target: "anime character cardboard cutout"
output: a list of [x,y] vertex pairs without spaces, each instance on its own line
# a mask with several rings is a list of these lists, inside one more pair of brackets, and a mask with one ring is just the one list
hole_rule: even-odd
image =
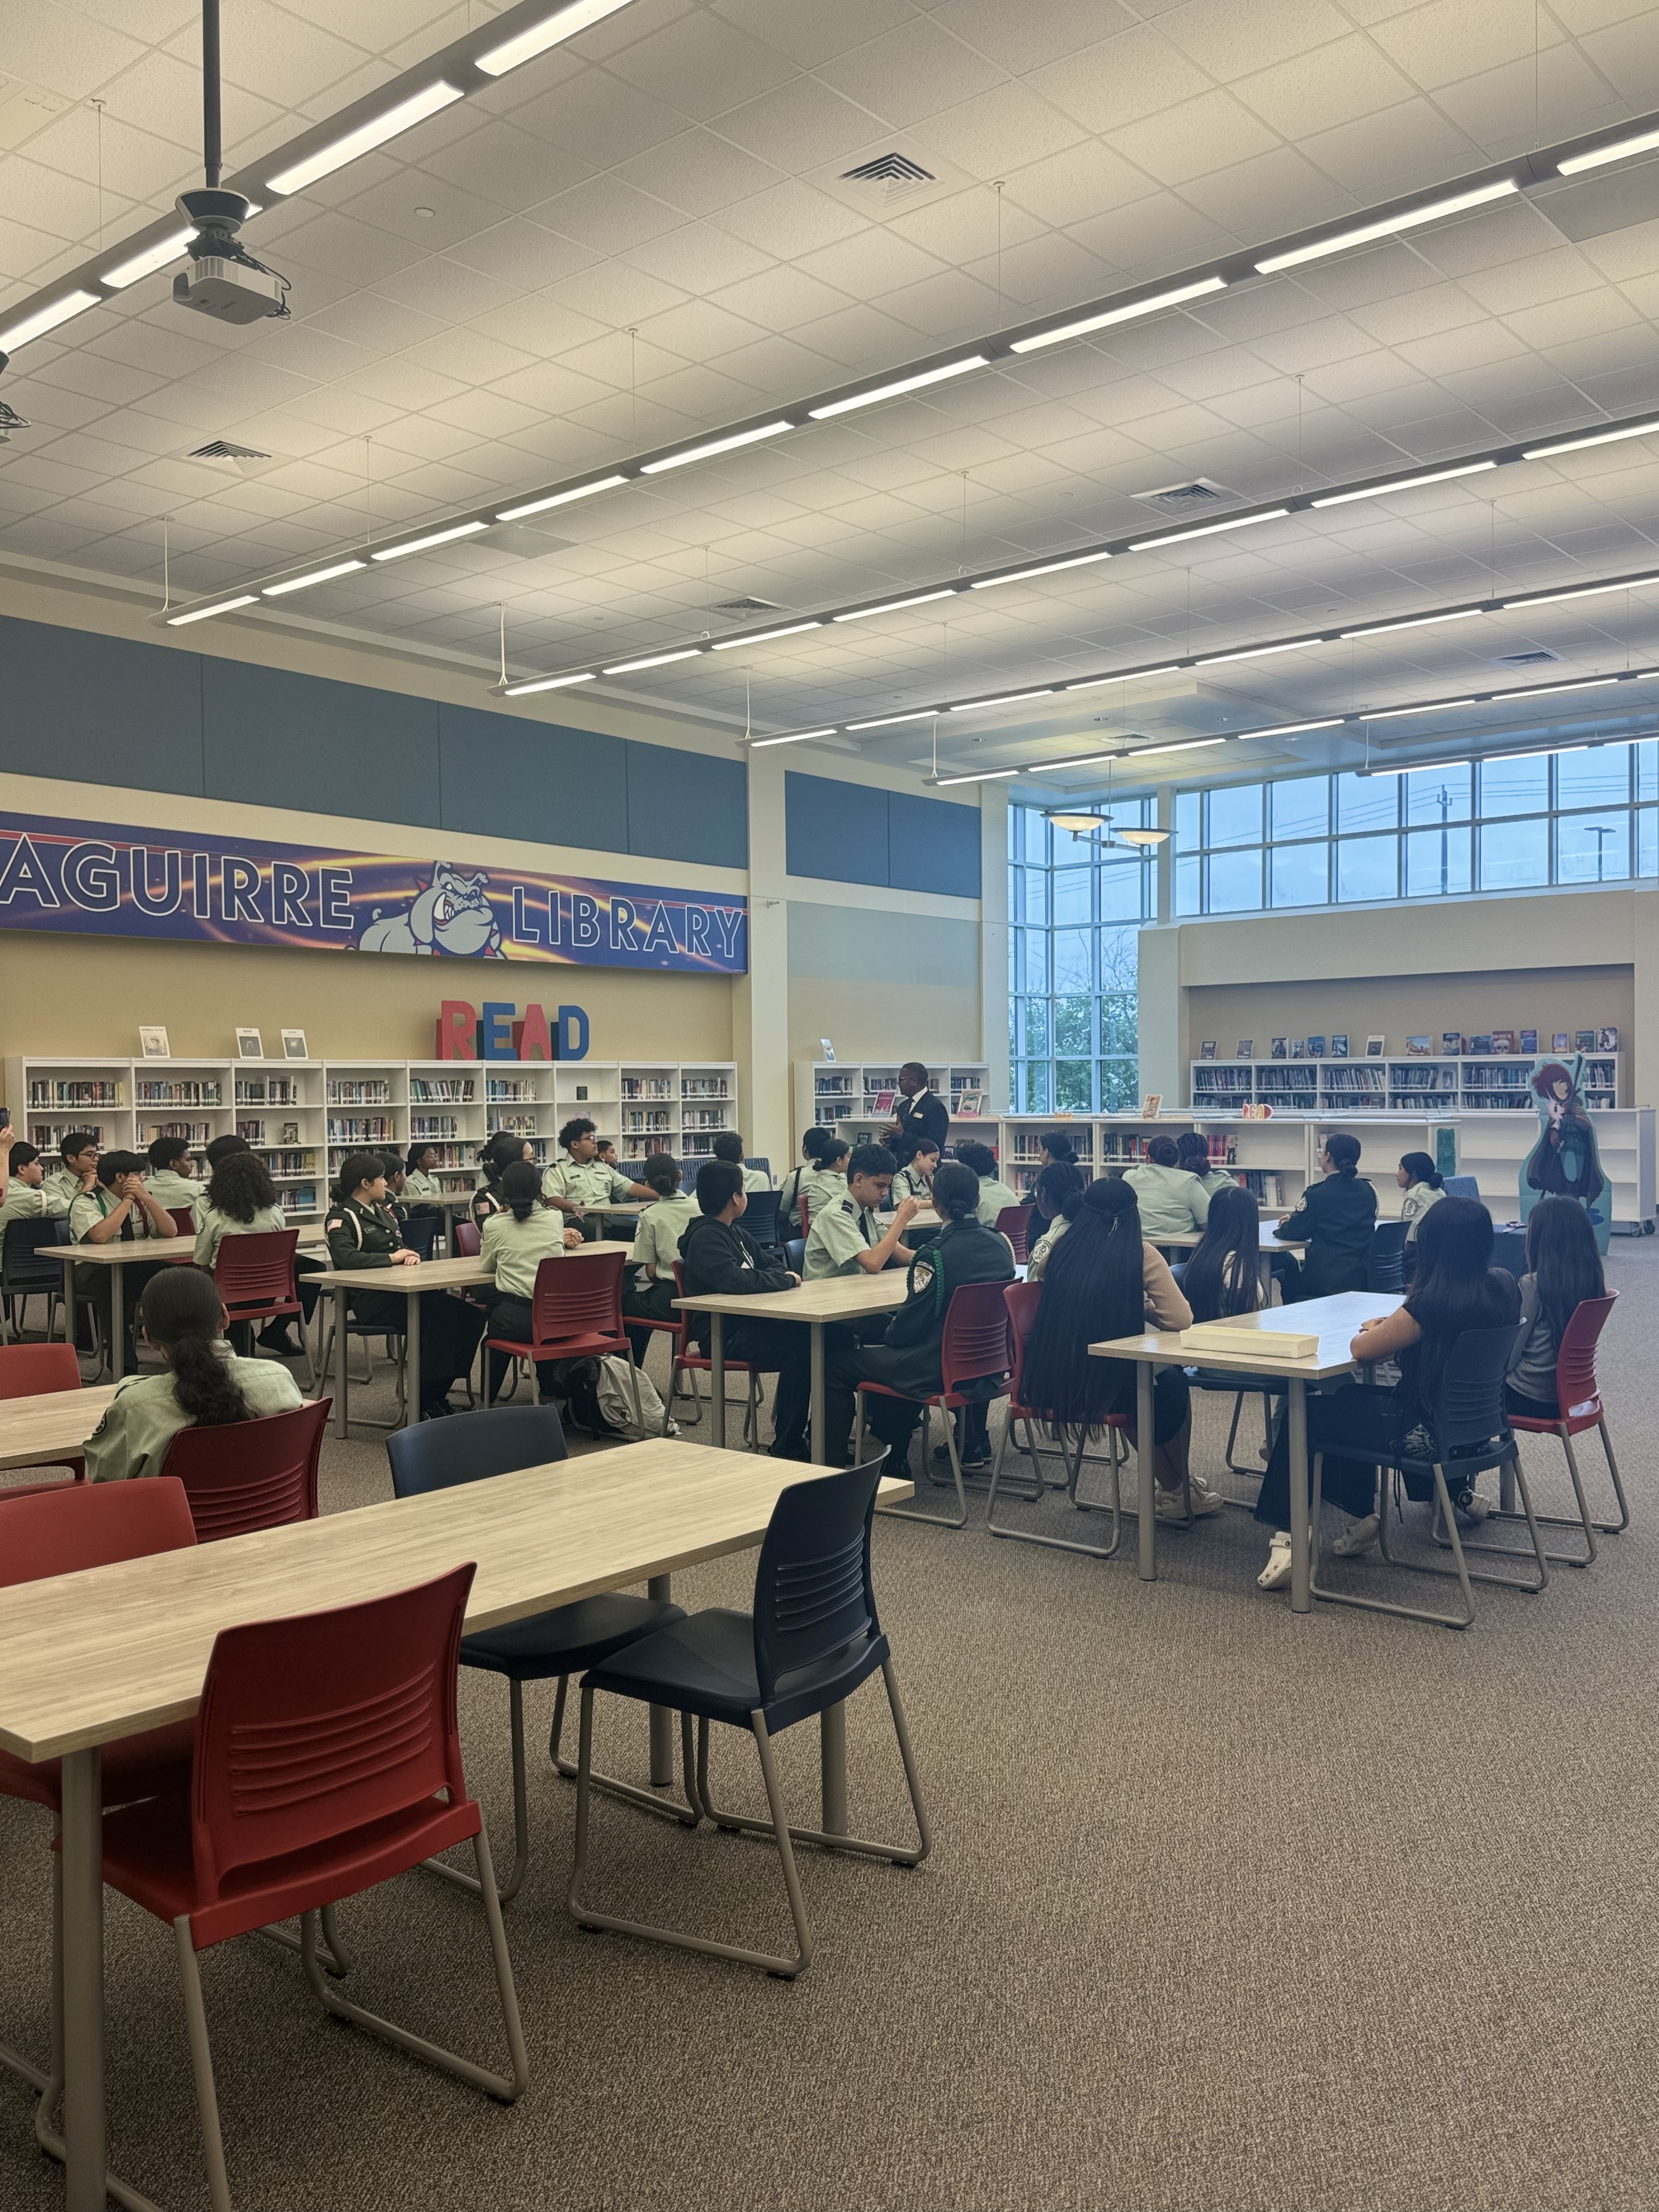
[[433,882],[404,910],[384,915],[376,908],[374,920],[358,939],[361,951],[501,957],[501,937],[484,887],[489,878],[484,871],[465,876],[450,863],[440,861],[435,866]]
[[1520,1206],[1523,1222],[1541,1195],[1564,1196],[1579,1202],[1589,1213],[1601,1252],[1607,1252],[1611,1228],[1610,1186],[1600,1164],[1599,1150],[1592,1118],[1582,1102],[1585,1057],[1581,1052],[1568,1058],[1542,1058],[1534,1064],[1529,1082],[1540,1117],[1540,1135],[1522,1166],[1520,1177]]

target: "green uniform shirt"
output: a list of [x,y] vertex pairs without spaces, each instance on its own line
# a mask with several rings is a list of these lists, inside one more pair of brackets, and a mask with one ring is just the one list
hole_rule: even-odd
[[[87,1475],[91,1481],[117,1480],[162,1474],[172,1438],[193,1423],[177,1400],[171,1372],[125,1377],[96,1430],[83,1446]],[[215,1348],[231,1364],[253,1419],[289,1410],[304,1403],[295,1380],[278,1361],[237,1358],[222,1338]]]
[[14,1179],[9,1182],[3,1201],[0,1201],[0,1237],[6,1225],[12,1222],[64,1218],[68,1212],[68,1200],[45,1183],[39,1187],[30,1186]]
[[922,1204],[930,1207],[933,1204],[932,1185],[913,1164],[899,1170],[894,1177],[890,1195],[890,1204],[895,1208],[905,1197],[915,1197]]
[[763,1171],[745,1167],[744,1172],[744,1188],[746,1194],[758,1191],[769,1192],[774,1188],[770,1176]]
[[61,1197],[66,1212],[75,1198],[82,1191],[82,1182],[80,1176],[61,1165],[44,1175],[42,1188]]
[[679,1257],[679,1241],[687,1224],[701,1214],[696,1200],[682,1194],[659,1199],[639,1217],[630,1261],[650,1266],[656,1278],[672,1283],[673,1265]]
[[404,1241],[395,1219],[384,1206],[362,1206],[354,1198],[331,1207],[324,1226],[331,1267],[342,1271],[393,1266],[396,1254],[404,1249]]
[[580,1164],[567,1158],[545,1170],[542,1185],[544,1196],[559,1196],[592,1208],[600,1207],[605,1200],[627,1200],[633,1195],[631,1181],[597,1159]]
[[[87,1242],[92,1227],[107,1217],[121,1202],[109,1188],[99,1182],[91,1192],[79,1194],[70,1203],[69,1212],[72,1243]],[[161,1233],[154,1229],[149,1214],[140,1201],[134,1199],[130,1207],[128,1218],[134,1240],[142,1240]],[[167,1234],[173,1233],[171,1224]]]
[[481,1261],[493,1274],[497,1291],[529,1301],[533,1297],[537,1274],[543,1260],[565,1256],[564,1234],[568,1218],[552,1206],[538,1206],[525,1222],[519,1222],[508,1210],[501,1210],[486,1218],[482,1229]]
[[203,1210],[193,1255],[194,1265],[212,1271],[220,1243],[226,1237],[282,1231],[288,1225],[279,1207],[258,1208],[252,1221],[244,1223],[209,1206]]
[[815,1223],[820,1212],[829,1210],[849,1195],[845,1172],[831,1172],[811,1166],[802,1173],[797,1196],[806,1201],[809,1226]]
[[204,1195],[206,1186],[203,1182],[183,1176],[170,1169],[151,1171],[147,1177],[148,1187],[152,1196],[167,1210],[191,1208],[200,1226],[198,1203]]
[[[874,1212],[858,1207],[844,1189],[839,1203],[812,1206],[810,1233],[806,1241],[802,1273],[804,1280],[818,1280],[860,1273],[858,1255],[879,1243],[884,1232]],[[902,1246],[898,1255],[908,1259],[909,1255]]]
[[1018,1194],[997,1176],[980,1177],[977,1217],[983,1225],[994,1228],[999,1213],[1006,1209],[1018,1208],[1021,1203]]
[[405,1184],[405,1195],[419,1200],[433,1199],[442,1195],[441,1187],[435,1177],[424,1170],[416,1170],[407,1172]]
[[1057,1243],[1072,1224],[1063,1213],[1055,1216],[1036,1243],[1030,1248],[1027,1281],[1038,1279]]

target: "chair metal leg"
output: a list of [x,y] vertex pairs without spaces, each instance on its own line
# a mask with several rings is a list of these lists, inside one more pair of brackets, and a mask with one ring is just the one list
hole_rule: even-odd
[[[1525,1520],[1531,1540],[1532,1553],[1540,1574],[1537,1582],[1519,1582],[1510,1577],[1469,1569],[1470,1578],[1535,1594],[1547,1585],[1549,1555],[1542,1550],[1539,1518],[1534,1514],[1517,1453],[1508,1464],[1522,1503],[1523,1514],[1513,1517]],[[1437,1495],[1429,1531],[1432,1540],[1442,1548],[1451,1548],[1455,1557],[1475,1553],[1523,1559],[1526,1554],[1517,1549],[1460,1537],[1455,1525],[1455,1516],[1449,1506],[1443,1517]],[[1589,1563],[1574,1556],[1565,1563],[1579,1566]],[[1424,1571],[1447,1571],[1425,1567]]]
[[[994,1516],[1000,1466],[994,1470],[986,1526],[993,1534],[1048,1548],[1056,1548],[1102,1559],[1111,1559],[1121,1547],[1123,1529],[1120,1472],[1115,1431],[1108,1431],[1112,1477],[1112,1534],[1109,1542],[1103,1546],[995,1524]],[[1066,1486],[1070,1503],[1085,1511],[1094,1510],[1087,1501],[1079,1501],[1076,1495],[1087,1438],[1086,1426],[1079,1425]],[[1031,1448],[1035,1462],[1036,1449],[1034,1430],[1031,1433]]]
[[[1571,1437],[1562,1428],[1560,1436],[1578,1510],[1577,1516],[1534,1514],[1529,1522],[1537,1528],[1565,1528],[1581,1530],[1587,1546],[1584,1554],[1544,1553],[1549,1564],[1583,1569],[1595,1562],[1599,1553],[1595,1536],[1601,1525],[1593,1521]],[[1504,1468],[1501,1506],[1487,1517],[1494,1521],[1514,1522],[1529,1518],[1526,1514],[1514,1511],[1512,1501],[1516,1488],[1512,1469],[1519,1466],[1518,1445],[1516,1460]],[[1509,1556],[1508,1547],[1466,1543],[1466,1549],[1488,1551]],[[1444,1544],[1437,1529],[1434,1540]]]
[[[958,1530],[966,1526],[969,1514],[954,1422],[947,1409],[942,1423],[949,1454],[956,1501],[956,1512],[939,1516],[897,1506],[878,1504],[876,1510],[886,1517],[907,1519],[944,1529]],[[862,1393],[859,1393],[859,1413],[854,1463],[861,1463],[863,1425]],[[929,1409],[924,1409],[922,1446],[924,1468],[929,1468],[928,1444],[930,1425],[927,1417]]]
[[[997,1493],[1000,1483],[1004,1462],[1010,1442],[1014,1439],[1015,1422],[1011,1412],[1004,1424],[994,1460],[988,1499],[987,1528],[992,1528]],[[1029,1455],[1032,1464],[1025,1479],[1032,1485],[1024,1502],[1040,1504],[1046,1495],[1047,1486],[1035,1445],[1034,1425],[1027,1421]]]
[[1443,1471],[1437,1463],[1434,1472],[1437,1503],[1450,1527],[1455,1567],[1443,1569],[1427,1563],[1396,1560],[1387,1548],[1388,1492],[1393,1470],[1382,1469],[1378,1544],[1384,1560],[1409,1571],[1450,1577],[1455,1574],[1460,1583],[1465,1609],[1462,1617],[1331,1589],[1319,1583],[1317,1573],[1319,1557],[1318,1532],[1322,1496],[1323,1453],[1315,1453],[1311,1527],[1313,1538],[1310,1595],[1326,1601],[1461,1630],[1473,1625],[1475,1612],[1471,1579],[1482,1579],[1525,1589],[1534,1586],[1513,1583],[1507,1577],[1470,1576],[1456,1533]]
[[[591,1777],[592,1787],[688,1827],[698,1826],[702,1816],[696,1795],[688,1788],[687,1803],[683,1806],[652,1790],[597,1771]],[[550,1732],[549,1752],[551,1765],[563,1778],[578,1779],[578,1765],[562,1754],[562,1733],[567,1705],[568,1676],[558,1677],[554,1717]],[[692,1770],[688,1759],[686,1772],[689,1780]]]
[[173,1923],[191,2058],[192,2070],[213,2212],[233,2212],[215,2085],[210,2044],[201,1987],[198,1965],[187,1915],[180,1915]]
[[483,1902],[512,2071],[505,2075],[481,2066],[343,1998],[327,1981],[316,1951],[316,1914],[306,1913],[301,1921],[302,1948],[313,1990],[327,2011],[507,2104],[515,2103],[528,2086],[528,2063],[509,1955],[485,1830],[481,1823],[474,1844],[477,1886]]
[[[322,1907],[323,1937],[327,1949],[322,1955],[325,1971],[336,1978],[343,1978],[350,1972],[350,1956],[338,1938],[334,1916],[335,1906]],[[274,1945],[298,1954],[303,1949],[301,1936],[277,1927],[266,1927],[252,1931],[254,1936]]]

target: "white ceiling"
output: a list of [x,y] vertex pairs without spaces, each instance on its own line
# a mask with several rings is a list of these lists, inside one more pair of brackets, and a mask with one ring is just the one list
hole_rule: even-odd
[[[34,426],[0,451],[0,558],[160,586],[161,517],[169,516],[174,595],[220,591],[381,534],[701,433],[1000,328],[1401,195],[1659,105],[1659,3],[1543,0],[636,0],[619,15],[254,221],[248,243],[293,280],[293,323],[229,331],[176,310],[159,275],[18,354],[3,393]],[[747,597],[808,611],[1152,526],[1133,495],[1202,475],[1251,502],[1659,406],[1659,163],[1611,170],[709,463],[306,593],[282,617],[489,665],[501,601],[515,673],[592,665],[735,626],[719,603]],[[637,696],[714,716],[789,729],[1492,593],[1659,562],[1659,439],[1539,462],[944,604],[615,680]],[[191,0],[29,0],[8,25],[0,153],[0,311],[154,218],[198,174],[198,27]],[[1160,736],[1288,719],[1513,681],[1494,659],[1540,644],[1565,656],[1559,675],[1659,659],[1659,596],[1593,602],[1275,660],[942,733],[945,766],[1003,765],[1127,729]],[[226,164],[240,168],[499,11],[413,0],[225,0]],[[939,181],[890,208],[841,181],[856,161],[897,149]],[[273,463],[245,477],[179,458],[213,436],[266,449]],[[887,760],[921,757],[915,726],[868,743]]]

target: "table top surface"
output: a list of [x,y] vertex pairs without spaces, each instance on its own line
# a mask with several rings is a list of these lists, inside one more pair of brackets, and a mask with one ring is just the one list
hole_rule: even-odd
[[902,1267],[803,1283],[796,1289],[769,1294],[711,1294],[676,1299],[675,1305],[693,1310],[807,1323],[848,1319],[890,1310],[902,1304],[907,1292],[907,1269]]
[[[474,1285],[493,1280],[493,1273],[479,1255],[372,1268],[327,1269],[310,1275],[307,1280],[319,1288],[383,1290],[406,1295],[428,1291]],[[572,1259],[610,1254],[631,1255],[631,1242],[598,1239],[566,1251],[563,1257]]]
[[[12,1588],[0,1593],[0,1745],[32,1761],[83,1748],[194,1715],[216,1634],[230,1626],[355,1602],[425,1581],[465,1561],[477,1564],[465,1625],[471,1633],[759,1544],[781,1490],[829,1471],[684,1441],[651,1440],[422,1495]],[[884,1480],[881,1496],[890,1503],[914,1495],[908,1482]]]
[[[1346,1371],[1354,1364],[1350,1345],[1363,1321],[1390,1316],[1404,1303],[1401,1293],[1350,1292],[1266,1310],[1228,1322],[1241,1339],[1237,1353],[1218,1348],[1210,1336],[1200,1349],[1186,1347],[1182,1332],[1152,1333],[1090,1345],[1091,1355],[1254,1373],[1273,1372],[1317,1380]],[[1316,1353],[1290,1356],[1274,1347],[1274,1336],[1316,1334],[1320,1338]]]
[[53,1454],[75,1453],[96,1428],[117,1388],[111,1384],[0,1400],[0,1468],[53,1464]]
[[[1259,1249],[1265,1254],[1303,1249],[1307,1240],[1280,1238],[1269,1223],[1263,1222],[1259,1228]],[[1196,1229],[1171,1235],[1158,1234],[1147,1239],[1157,1245],[1188,1249],[1196,1249],[1205,1232]]]
[[99,1266],[142,1261],[188,1261],[193,1257],[196,1239],[193,1234],[187,1236],[137,1237],[130,1241],[116,1238],[100,1245],[88,1243],[52,1243],[39,1246],[37,1256]]

